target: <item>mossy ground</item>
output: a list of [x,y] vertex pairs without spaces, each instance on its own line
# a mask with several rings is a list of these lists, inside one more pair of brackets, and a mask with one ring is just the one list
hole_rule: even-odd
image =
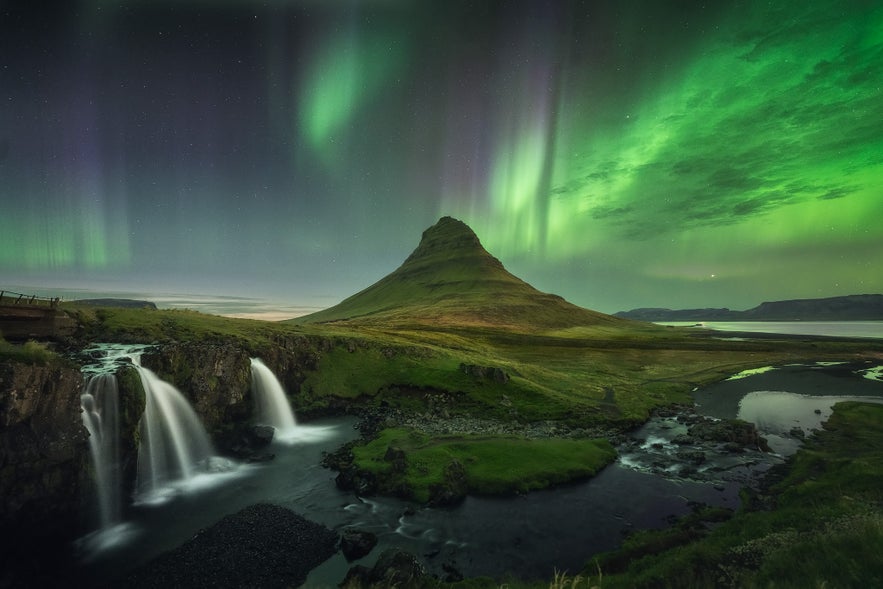
[[[573,439],[556,439],[534,440],[515,437],[487,437],[476,435],[431,437],[415,430],[393,428],[383,430],[371,443],[353,448],[356,465],[361,469],[382,477],[388,485],[408,490],[412,499],[422,503],[429,500],[432,486],[446,483],[446,471],[455,462],[463,467],[467,492],[477,494],[510,494],[521,493],[593,475],[615,458],[616,452],[607,440]],[[404,468],[396,467],[394,455],[400,452],[403,457]]]

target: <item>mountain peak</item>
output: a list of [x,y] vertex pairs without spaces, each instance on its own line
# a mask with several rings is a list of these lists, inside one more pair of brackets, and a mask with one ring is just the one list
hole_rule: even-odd
[[446,216],[423,232],[420,243],[400,267],[374,284],[328,309],[292,321],[299,323],[344,322],[356,324],[384,326],[479,326],[520,331],[615,323],[621,320],[573,305],[558,296],[541,292],[507,271],[499,260],[486,251],[472,229],[462,221]]
[[403,263],[402,268],[415,264],[432,264],[450,261],[473,263],[480,259],[487,265],[503,270],[502,264],[484,249],[478,237],[466,223],[449,216],[444,216],[434,225],[424,231],[419,245]]

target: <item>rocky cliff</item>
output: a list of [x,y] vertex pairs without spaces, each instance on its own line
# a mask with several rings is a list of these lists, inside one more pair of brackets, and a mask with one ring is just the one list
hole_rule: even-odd
[[68,544],[81,530],[81,519],[91,489],[88,437],[80,417],[80,397],[84,379],[79,370],[56,361],[43,366],[6,361],[0,365],[0,520],[7,548],[2,552],[4,579],[0,579],[0,587],[10,580],[11,571],[27,570],[26,577],[33,581],[48,573],[40,570],[39,557],[66,551]]

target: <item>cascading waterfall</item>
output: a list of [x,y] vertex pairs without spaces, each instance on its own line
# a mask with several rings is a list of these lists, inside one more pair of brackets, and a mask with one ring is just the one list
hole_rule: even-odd
[[95,480],[99,503],[100,529],[107,529],[121,521],[121,490],[119,434],[118,389],[115,374],[91,374],[86,384],[85,392],[81,395],[82,419],[85,426],[90,435],[89,440],[95,475]]
[[133,357],[146,395],[146,404],[140,427],[141,438],[138,455],[138,470],[136,484],[137,493],[142,497],[149,496],[167,485],[188,482],[202,470],[207,470],[215,453],[210,440],[200,420],[184,396],[171,384],[161,379],[148,369],[140,366],[139,358]]
[[297,427],[292,409],[281,384],[272,371],[259,358],[251,358],[251,383],[257,406],[258,422],[275,427],[277,434],[277,438],[285,439],[293,436]]

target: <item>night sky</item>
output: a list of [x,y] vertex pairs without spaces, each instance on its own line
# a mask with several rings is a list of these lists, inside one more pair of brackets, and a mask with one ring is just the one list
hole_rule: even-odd
[[606,312],[651,306],[748,308],[766,300],[883,292],[883,4],[874,0],[788,1],[560,1],[108,0],[49,2],[2,0],[0,9],[0,289],[14,286],[142,293],[162,299],[172,293],[230,297],[229,309],[252,302],[303,309],[329,307],[394,270],[417,245],[422,231],[446,214],[466,221],[509,270],[544,291],[557,293],[577,304]]

